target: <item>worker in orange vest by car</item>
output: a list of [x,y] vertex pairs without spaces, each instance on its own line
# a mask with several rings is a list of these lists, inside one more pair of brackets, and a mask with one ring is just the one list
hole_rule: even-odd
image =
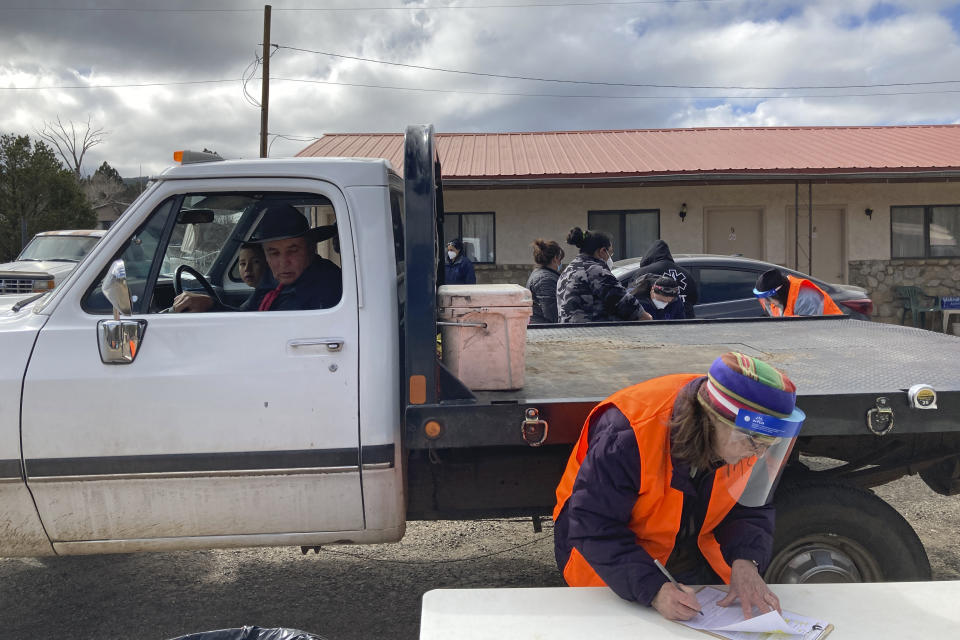
[[759,276],[753,292],[768,315],[772,317],[791,316],[843,315],[842,311],[833,301],[828,294],[810,280],[784,274],[778,269],[770,269]]
[[[554,512],[556,561],[569,586],[608,586],[622,598],[655,607],[666,619],[691,619],[701,609],[692,589],[682,584],[730,584],[729,595],[719,603],[726,607],[738,600],[746,617],[780,608],[779,601],[760,576],[772,557],[774,511],[769,502],[805,415],[795,407],[796,387],[784,374],[756,358],[731,352],[716,358],[707,375],[677,374],[657,378],[620,390],[596,406],[588,417],[559,484]],[[682,585],[675,588],[653,561],[660,561]]]

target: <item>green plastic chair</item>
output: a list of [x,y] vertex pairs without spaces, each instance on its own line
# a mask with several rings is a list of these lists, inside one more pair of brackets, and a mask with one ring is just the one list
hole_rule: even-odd
[[895,289],[897,297],[901,299],[903,304],[901,318],[901,326],[905,323],[906,316],[908,312],[912,314],[912,327],[925,327],[926,313],[940,311],[940,301],[938,296],[932,296],[924,293],[920,287],[914,286],[897,286]]

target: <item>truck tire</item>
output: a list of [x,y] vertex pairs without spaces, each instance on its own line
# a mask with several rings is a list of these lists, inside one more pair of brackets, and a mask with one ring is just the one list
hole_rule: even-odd
[[828,583],[929,580],[931,576],[929,561],[920,539],[906,520],[894,509],[871,492],[838,482],[816,481],[782,486],[775,497],[776,525],[772,560],[765,574],[767,583]]

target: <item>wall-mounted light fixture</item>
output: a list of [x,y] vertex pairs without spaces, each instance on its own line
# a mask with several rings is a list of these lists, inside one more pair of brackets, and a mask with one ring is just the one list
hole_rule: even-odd
[[684,221],[687,214],[687,207],[686,203],[682,203],[680,209],[678,213],[678,215],[682,222]]
[[868,207],[864,210],[865,215],[872,220],[873,209]]

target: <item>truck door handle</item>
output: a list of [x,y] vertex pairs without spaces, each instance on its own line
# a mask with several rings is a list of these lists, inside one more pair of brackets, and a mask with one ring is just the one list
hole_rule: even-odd
[[300,339],[290,341],[289,346],[295,349],[305,347],[325,346],[328,352],[340,352],[345,344],[344,340],[340,339],[332,339],[320,338],[318,339]]

